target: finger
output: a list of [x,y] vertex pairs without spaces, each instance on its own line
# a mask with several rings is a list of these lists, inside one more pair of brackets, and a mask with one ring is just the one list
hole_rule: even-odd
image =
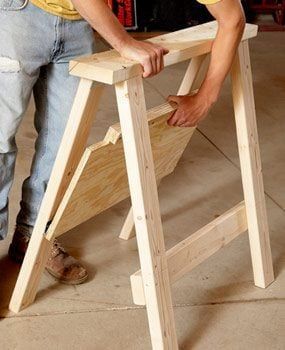
[[169,97],[168,95],[167,101],[170,102],[174,102],[178,104],[179,104],[182,98],[181,96],[171,95]]
[[191,127],[191,123],[187,122],[183,123],[177,126],[182,127]]
[[171,107],[176,110],[178,109],[178,104],[176,102],[172,101],[168,101]]
[[168,121],[168,125],[173,126],[177,126],[179,123],[180,125],[179,121],[181,117],[178,111],[174,112],[170,119]]
[[163,47],[163,55],[165,55],[169,53],[169,50]]
[[185,123],[188,123],[188,121],[184,119],[182,119],[180,118],[176,123],[175,125],[179,127],[182,127],[187,124]]
[[166,48],[160,45],[155,45],[155,47],[162,51],[162,54],[165,55],[169,53],[169,49]]
[[162,55],[161,54],[160,49],[156,48],[155,53],[155,59],[156,73],[159,73],[161,70],[161,59]]
[[173,126],[173,124],[175,120],[174,118],[176,111],[174,111],[171,115],[167,121],[167,123],[169,126]]
[[163,48],[160,52],[161,62],[160,69],[163,70],[164,68],[164,51]]
[[153,70],[152,75],[154,75],[158,73],[157,66],[157,55],[155,51],[151,54],[151,58],[152,66]]
[[180,127],[180,126],[184,125],[186,121],[181,119],[182,118],[178,118],[176,121],[175,123],[174,121],[174,126]]
[[164,53],[165,49],[161,47],[160,48],[159,52],[160,58],[160,71],[164,69]]
[[168,49],[164,47],[159,45],[158,47],[159,47],[161,51],[162,49],[162,54],[165,55],[169,53],[169,49]]
[[157,61],[156,59],[157,67],[157,71],[158,73],[163,69],[162,65],[163,67],[163,56],[162,51],[163,50],[159,49],[157,51]]
[[165,66],[164,63],[164,57],[162,54],[161,65],[161,70],[163,70]]
[[187,122],[187,119],[185,118],[185,114],[183,110],[179,109],[176,112],[176,113],[173,118],[172,124],[174,125],[172,126],[179,126]]
[[153,71],[151,60],[148,58],[143,64],[143,68],[144,72],[143,73],[143,77],[146,78],[151,76]]
[[178,126],[185,127],[196,127],[197,125],[197,123],[193,122],[186,121],[186,122]]

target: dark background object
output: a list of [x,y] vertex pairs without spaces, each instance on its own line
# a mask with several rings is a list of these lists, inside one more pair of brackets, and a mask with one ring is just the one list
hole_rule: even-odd
[[280,25],[285,25],[285,0],[248,0],[249,7],[253,15],[264,14],[269,14],[273,15],[274,21]]
[[[206,7],[195,0],[137,0],[138,22],[139,30],[144,31],[150,31],[154,30],[163,31],[172,31],[207,22],[213,20],[213,18],[208,11]],[[244,2],[244,7],[248,21],[252,18],[246,2]]]
[[134,30],[138,28],[137,23],[136,2],[136,0],[107,0],[107,2],[109,6],[117,17],[122,25],[127,29],[130,30]]

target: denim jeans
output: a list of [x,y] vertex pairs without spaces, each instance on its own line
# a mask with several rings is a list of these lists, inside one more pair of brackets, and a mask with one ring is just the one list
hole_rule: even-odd
[[50,14],[38,8],[26,0],[0,0],[0,239],[4,239],[7,235],[8,221],[8,198],[13,179],[17,149],[15,136],[32,94],[34,95],[36,109],[34,124],[38,135],[35,144],[35,151],[29,177],[23,182],[21,205],[20,211],[17,217],[17,225],[34,226],[47,185],[53,165],[72,105],[79,82],[77,78],[69,75],[68,63],[72,58],[92,53],[94,49],[94,36],[91,28],[85,20],[71,21]]

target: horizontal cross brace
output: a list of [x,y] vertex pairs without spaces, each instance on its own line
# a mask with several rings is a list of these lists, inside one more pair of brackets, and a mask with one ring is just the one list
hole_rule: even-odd
[[[244,202],[242,202],[191,235],[166,252],[170,281],[172,284],[176,281],[219,250],[234,239],[247,230],[247,225],[246,212]],[[134,303],[138,305],[145,305],[145,301],[143,283],[141,272],[140,270],[131,275],[131,281]]]

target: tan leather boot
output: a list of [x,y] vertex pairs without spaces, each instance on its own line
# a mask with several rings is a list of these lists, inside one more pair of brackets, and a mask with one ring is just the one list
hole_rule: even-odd
[[[46,270],[61,283],[70,284],[74,285],[83,283],[88,278],[88,274],[86,270],[75,258],[68,254],[62,246],[55,240],[52,247],[51,253],[46,265]],[[10,245],[8,254],[12,260],[18,263],[22,263],[29,243],[31,231],[30,227],[28,227],[17,225],[13,237],[12,242]]]

